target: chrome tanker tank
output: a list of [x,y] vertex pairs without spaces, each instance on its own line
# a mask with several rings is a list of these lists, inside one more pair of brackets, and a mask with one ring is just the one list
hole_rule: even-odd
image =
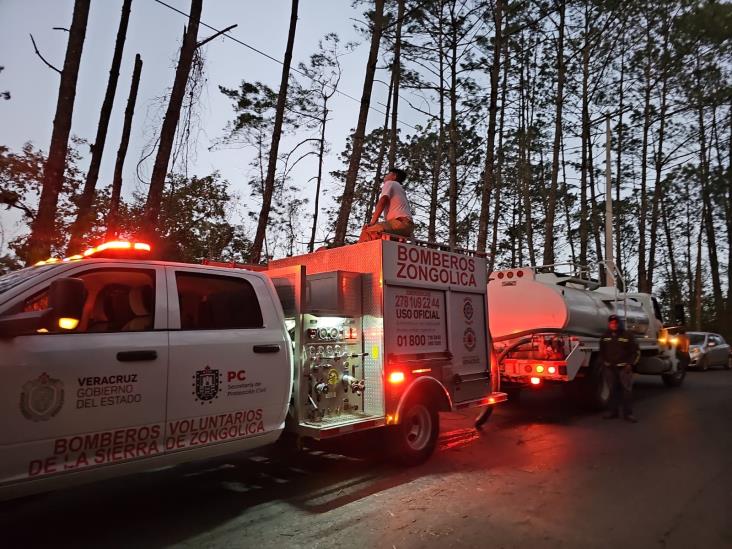
[[639,301],[632,298],[624,298],[622,294],[616,296],[613,288],[600,288],[585,281],[555,273],[535,273],[531,268],[521,268],[491,273],[488,288],[489,320],[491,334],[495,341],[506,339],[529,333],[550,332],[562,332],[578,335],[600,337],[607,329],[608,315],[616,314],[625,322],[626,328],[641,336],[645,336],[649,328],[649,318]]

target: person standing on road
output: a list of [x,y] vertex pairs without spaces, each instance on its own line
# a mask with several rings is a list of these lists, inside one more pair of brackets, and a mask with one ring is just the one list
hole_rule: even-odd
[[624,419],[635,424],[638,420],[632,413],[632,389],[633,367],[638,361],[640,357],[639,348],[632,333],[621,328],[619,319],[617,315],[611,315],[608,319],[608,330],[601,339],[599,352],[601,361],[604,366],[611,391],[607,415],[603,416],[607,419],[618,418],[621,406]]
[[[392,234],[409,238],[413,234],[414,226],[412,212],[404,190],[401,184],[406,180],[406,171],[392,167],[384,178],[380,196],[369,224],[363,227],[359,240],[361,242],[379,239],[383,233]],[[379,217],[384,213],[385,222],[378,223]]]

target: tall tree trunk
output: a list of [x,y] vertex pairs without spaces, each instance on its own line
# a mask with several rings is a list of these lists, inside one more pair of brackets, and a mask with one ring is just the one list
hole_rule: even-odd
[[681,297],[681,288],[676,263],[676,253],[669,222],[669,217],[665,197],[665,191],[660,195],[661,217],[665,236],[671,275],[671,310],[678,304],[683,304]]
[[257,229],[250,253],[250,262],[259,264],[263,244],[265,237],[271,208],[272,196],[274,191],[279,145],[287,99],[289,75],[297,23],[299,0],[292,0],[289,30],[277,100],[271,145],[269,153],[267,174],[264,187],[263,200],[258,221]]
[[646,20],[646,62],[644,68],[644,82],[645,86],[644,93],[643,123],[641,153],[640,198],[639,227],[638,254],[638,292],[649,292],[646,267],[646,221],[648,208],[647,187],[647,155],[651,122],[651,62],[652,40],[650,31],[652,26],[651,21]]
[[311,254],[314,250],[314,246],[318,219],[320,194],[322,178],[325,146],[325,136],[327,121],[327,117],[329,112],[327,107],[328,97],[323,95],[323,115],[321,119],[321,131],[318,154],[318,172],[316,180],[316,188],[314,200],[313,220],[310,240],[308,246],[308,250]]
[[719,320],[724,306],[724,302],[721,285],[721,280],[714,223],[714,206],[711,196],[707,152],[706,132],[704,122],[704,107],[701,102],[698,107],[700,150],[700,179],[701,189],[704,206],[704,214],[709,263],[712,281],[714,304],[714,319],[716,324]]
[[[665,163],[663,155],[667,106],[667,86],[668,76],[666,67],[662,68],[660,120],[656,155],[654,165],[655,173],[654,190],[651,209],[651,224],[649,248],[649,255],[647,271],[647,291],[651,293],[653,289],[656,254],[659,209],[659,203],[662,198],[662,170]],[[668,49],[668,31],[665,34],[662,58],[665,60]]]
[[[495,201],[490,253],[488,259],[488,273],[492,272],[495,267],[498,244],[498,234],[501,209],[501,203],[503,188],[503,167],[505,162],[504,139],[504,127],[506,107],[506,101],[508,89],[508,72],[510,59],[509,54],[508,41],[506,40],[503,45],[503,74],[501,90],[501,104],[499,122],[498,137],[499,135],[495,187]],[[506,21],[506,27],[508,27],[509,21],[507,16]]]
[[521,240],[520,242],[521,232],[516,228],[521,224],[520,209],[520,203],[518,199],[518,195],[514,194],[512,198],[512,209],[510,237],[511,249],[511,268],[517,267],[517,255],[518,257],[519,263],[521,263]]
[[439,186],[442,169],[442,165],[445,133],[444,128],[444,91],[441,89],[439,124],[438,136],[432,172],[432,179],[430,193],[430,201],[428,227],[428,242],[436,242],[436,230],[437,212],[439,196]]
[[448,151],[450,180],[449,185],[449,212],[448,216],[449,244],[450,249],[454,250],[457,246],[457,208],[458,188],[457,165],[457,146],[458,142],[457,121],[457,83],[458,59],[457,50],[458,46],[457,27],[454,15],[454,3],[451,9],[452,18],[451,23],[450,62],[450,86],[449,91],[450,107],[449,138]]
[[439,196],[439,185],[442,167],[445,131],[445,99],[444,79],[445,61],[443,53],[444,40],[443,39],[443,18],[444,2],[440,0],[439,5],[438,32],[438,56],[439,78],[438,92],[439,96],[439,121],[438,138],[433,165],[428,227],[428,242],[436,242],[436,232],[437,212]]
[[524,216],[523,207],[524,203],[522,195],[517,195],[516,203],[517,215],[517,221],[514,225],[514,229],[517,234],[517,252],[518,264],[512,264],[512,267],[523,266],[527,265],[524,259]]
[[728,283],[726,307],[726,327],[732,326],[732,101],[729,106],[729,131],[728,148],[727,189],[727,201],[726,216],[728,253],[727,268],[727,279]]
[[44,166],[43,183],[37,214],[33,222],[27,258],[28,264],[33,264],[50,256],[52,243],[55,233],[55,221],[59,195],[63,186],[65,167],[76,92],[76,86],[88,19],[90,0],[75,0],[74,8],[63,68],[60,79],[56,110],[48,157]]
[[694,283],[692,265],[692,230],[691,195],[689,179],[685,177],[684,184],[684,189],[685,193],[684,197],[685,217],[684,215],[685,225],[684,233],[686,237],[686,242],[685,251],[687,294],[689,297],[689,308],[690,314],[692,314],[694,305],[693,303]]
[[367,206],[364,215],[364,224],[368,223],[371,217],[378,198],[382,182],[383,174],[383,165],[386,154],[389,137],[389,122],[392,99],[393,86],[394,80],[392,75],[388,89],[382,137],[379,150],[376,169]]
[[396,160],[397,147],[398,139],[398,109],[401,71],[401,58],[400,60],[402,26],[404,17],[405,5],[405,0],[398,0],[398,9],[394,53],[394,57],[392,67],[392,73],[393,89],[391,130],[388,157],[388,163],[389,167],[394,167]]
[[702,273],[702,245],[703,235],[705,231],[704,220],[706,216],[705,207],[703,207],[697,242],[696,265],[694,275],[693,298],[693,325],[695,330],[699,331],[702,327]]
[[353,136],[352,145],[352,152],[346,177],[345,185],[341,200],[338,218],[336,222],[334,243],[339,246],[344,244],[348,227],[348,223],[353,201],[355,188],[363,149],[363,145],[377,60],[383,25],[383,18],[384,0],[375,0],[375,6],[371,41],[365,76],[357,126]]
[[479,226],[477,242],[477,251],[482,253],[486,250],[488,222],[492,189],[495,183],[494,164],[495,133],[496,127],[499,74],[502,50],[502,28],[503,0],[496,0],[494,10],[494,25],[495,29],[494,36],[492,64],[490,74],[490,87],[489,112],[486,153],[483,182],[481,193],[481,206],[479,220]]
[[588,87],[589,81],[589,60],[590,56],[589,47],[588,27],[589,23],[585,16],[585,42],[582,52],[582,94],[581,117],[581,153],[580,188],[580,225],[579,229],[580,249],[579,259],[580,265],[583,269],[588,265],[589,231],[588,199],[587,195],[589,166],[588,151],[590,140],[589,97]]
[[[522,31],[520,43],[520,55],[522,62],[520,73],[520,83],[519,87],[520,97],[519,149],[520,176],[522,195],[522,205],[523,211],[519,209],[519,224],[524,226],[530,265],[536,266],[533,237],[533,225],[531,187],[531,173],[530,156],[531,140],[529,136],[531,130],[528,126],[529,116],[529,100],[530,76],[526,67],[526,77],[524,73],[526,62],[524,36]],[[521,236],[519,233],[519,262],[523,265],[523,249]],[[523,224],[521,219],[523,212]]]
[[75,221],[71,228],[71,237],[66,251],[70,254],[79,252],[83,235],[87,232],[92,221],[92,208],[110,119],[115,97],[131,8],[131,0],[124,0],[107,85],[101,109],[95,140],[91,148],[91,159],[82,194],[79,201],[77,216]]
[[113,179],[109,213],[107,219],[107,237],[113,237],[117,235],[118,227],[118,215],[121,193],[124,161],[127,153],[131,131],[131,126],[135,108],[141,73],[143,63],[139,53],[137,53],[135,60],[130,90],[124,116],[123,129],[119,147],[117,153]]
[[562,139],[561,146],[561,158],[563,179],[562,190],[563,199],[562,200],[564,210],[567,233],[567,238],[570,248],[570,255],[572,264],[577,266],[577,259],[574,238],[572,231],[571,215],[570,211],[569,200],[570,196],[567,181],[565,154],[565,148],[564,139]]
[[[622,231],[623,211],[621,199],[622,179],[622,166],[624,127],[623,129],[624,99],[625,49],[622,50],[621,58],[618,97],[619,118],[617,127],[616,172],[615,199],[616,208],[614,208],[615,226],[615,257],[614,257],[616,268],[618,273],[623,273],[622,248]],[[625,28],[621,36],[621,43],[625,44]]]
[[588,140],[588,157],[590,200],[591,207],[590,212],[591,229],[594,237],[595,245],[596,258],[599,264],[600,281],[602,285],[606,285],[606,273],[603,264],[603,259],[602,240],[601,236],[602,232],[602,225],[599,213],[599,208],[597,203],[595,177],[592,142]]
[[181,48],[172,90],[160,133],[158,148],[153,168],[146,202],[143,213],[143,228],[146,235],[151,238],[156,234],[156,230],[167,172],[183,100],[197,44],[197,39],[203,0],[191,0],[191,5],[188,24]]
[[543,263],[549,265],[555,262],[554,228],[557,188],[558,188],[559,158],[562,139],[562,127],[563,97],[565,73],[564,50],[565,8],[565,0],[560,0],[559,5],[559,33],[557,45],[557,68],[558,72],[555,111],[555,124],[551,176],[551,183],[548,197],[545,230],[545,242],[543,258]]

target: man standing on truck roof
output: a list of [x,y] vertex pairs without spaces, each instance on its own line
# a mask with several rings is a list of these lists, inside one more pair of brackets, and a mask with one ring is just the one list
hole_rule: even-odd
[[618,411],[621,406],[624,419],[635,424],[639,420],[632,414],[632,389],[633,367],[638,361],[640,357],[640,351],[632,333],[621,328],[619,319],[617,315],[610,315],[608,319],[608,331],[601,337],[599,355],[605,369],[611,391],[607,415],[603,416],[607,419],[617,418],[619,415]]
[[[391,168],[384,179],[380,196],[369,224],[363,227],[359,240],[361,242],[379,239],[383,233],[391,234],[408,238],[412,236],[414,228],[412,212],[404,190],[401,184],[406,180],[406,172],[397,168]],[[381,223],[377,222],[383,210],[385,221]]]

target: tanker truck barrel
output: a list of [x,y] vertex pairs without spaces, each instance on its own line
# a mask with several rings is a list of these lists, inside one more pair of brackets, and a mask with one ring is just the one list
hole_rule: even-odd
[[590,290],[582,286],[582,281],[576,281],[570,277],[554,273],[536,273],[532,268],[521,268],[492,273],[488,286],[489,321],[491,333],[495,341],[510,339],[520,335],[535,332],[561,332],[593,337],[600,337],[606,331],[608,315],[615,314],[626,320],[628,329],[641,337],[648,332],[649,318],[639,302],[631,298],[616,301],[614,290],[601,288]]

